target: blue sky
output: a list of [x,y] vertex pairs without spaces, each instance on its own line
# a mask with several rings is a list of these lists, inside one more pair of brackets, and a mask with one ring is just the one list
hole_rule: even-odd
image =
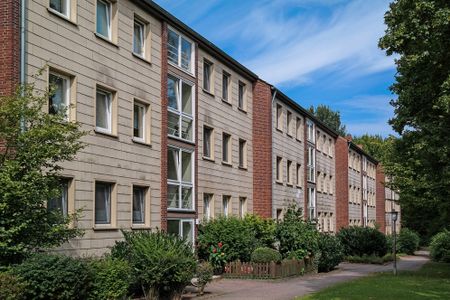
[[388,101],[394,97],[387,88],[393,83],[395,72],[394,58],[386,56],[377,46],[379,38],[383,35],[385,28],[383,17],[389,6],[388,0],[226,0],[156,0],[157,3],[267,81],[275,85],[306,109],[311,105],[325,104],[341,112],[341,117],[349,132],[354,135],[360,135],[366,133],[387,135],[393,133],[387,122],[393,115],[393,110]]

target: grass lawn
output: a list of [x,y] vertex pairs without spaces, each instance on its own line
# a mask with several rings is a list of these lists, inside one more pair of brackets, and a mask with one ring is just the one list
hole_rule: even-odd
[[409,300],[422,299],[450,299],[450,264],[429,262],[418,271],[412,272],[401,271],[396,277],[389,273],[382,273],[348,282],[339,284],[302,298],[297,298],[297,300],[328,300],[332,299],[336,300],[359,299],[394,299],[398,300],[405,299]]

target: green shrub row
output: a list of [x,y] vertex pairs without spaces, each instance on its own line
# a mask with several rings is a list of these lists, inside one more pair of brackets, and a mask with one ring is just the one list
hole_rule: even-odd
[[[418,234],[414,231],[407,228],[402,228],[398,236],[397,235],[396,252],[399,253],[404,253],[409,255],[413,255],[415,251],[419,249],[420,242],[420,238]],[[393,236],[391,235],[386,236],[387,240],[388,251],[390,254],[393,250]]]
[[352,256],[348,256],[344,259],[348,262],[353,263],[374,264],[384,264],[386,263],[394,260],[393,254],[389,253],[381,257],[380,256],[372,255]]
[[371,256],[375,256],[382,257],[387,253],[388,249],[386,236],[375,228],[366,227],[350,226],[352,227],[342,228],[337,235],[343,246],[343,251],[345,256],[364,256],[362,255]]
[[431,257],[434,261],[441,262],[450,263],[450,231],[444,229],[442,232],[438,233],[432,237],[430,245],[430,253]]

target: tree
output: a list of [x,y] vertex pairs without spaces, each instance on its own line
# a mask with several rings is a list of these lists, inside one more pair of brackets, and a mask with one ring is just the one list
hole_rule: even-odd
[[6,264],[20,261],[27,254],[38,249],[57,246],[71,238],[80,235],[81,231],[69,226],[75,215],[64,217],[60,211],[51,211],[46,208],[47,201],[59,196],[61,189],[59,176],[62,162],[74,159],[75,155],[84,145],[79,140],[84,134],[80,129],[78,123],[64,121],[64,112],[57,114],[48,114],[44,109],[52,91],[38,94],[32,84],[21,86],[14,95],[0,98],[0,140],[3,145],[0,149],[0,264]]
[[397,139],[393,136],[391,136],[384,138],[380,135],[375,135],[365,134],[361,136],[353,138],[353,142],[358,145],[362,146],[363,150],[376,159],[384,164],[388,163],[389,156],[391,152],[392,143]]
[[340,135],[345,137],[347,133],[346,132],[346,126],[341,123],[340,111],[334,111],[328,106],[319,104],[315,109],[312,105],[309,110],[312,114],[325,124],[334,130]]
[[395,141],[392,148],[392,163],[386,168],[393,178],[393,185],[400,190],[403,219],[407,225],[428,237],[450,224],[450,100],[450,38],[450,2],[446,0],[397,0],[390,4],[390,8],[384,17],[388,28],[378,44],[388,55],[397,54],[396,64],[397,68],[396,81],[390,88],[399,97],[391,102],[395,109],[395,116],[389,121],[396,132],[400,134],[400,138]]

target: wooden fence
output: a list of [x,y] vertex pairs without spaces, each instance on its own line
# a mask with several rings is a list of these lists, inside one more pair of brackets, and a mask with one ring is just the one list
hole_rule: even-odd
[[294,260],[284,260],[280,263],[271,262],[269,263],[254,263],[250,262],[246,263],[238,261],[227,263],[225,267],[224,277],[252,278],[263,279],[272,279],[279,278],[302,275],[302,274],[313,271],[313,266],[310,259],[298,260],[292,259]]

